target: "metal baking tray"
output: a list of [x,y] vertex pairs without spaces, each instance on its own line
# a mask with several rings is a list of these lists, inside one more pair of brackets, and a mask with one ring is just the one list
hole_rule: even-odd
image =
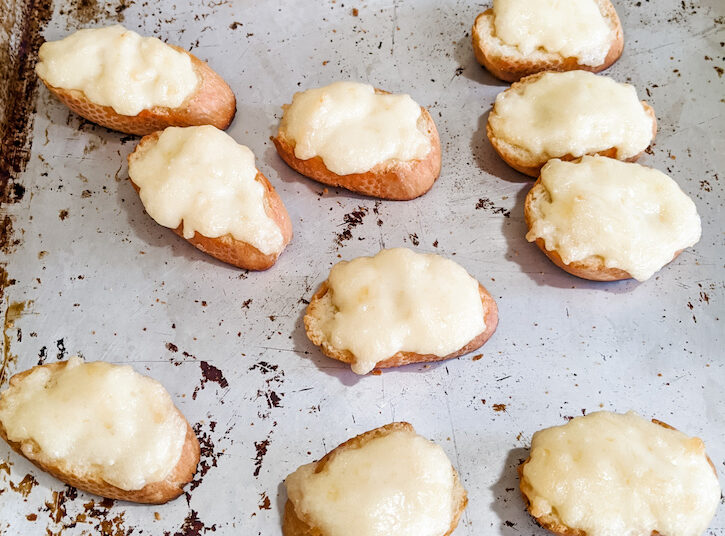
[[[669,173],[696,202],[703,224],[703,239],[649,281],[602,284],[575,279],[558,269],[524,238],[523,199],[532,182],[503,164],[485,138],[485,121],[496,94],[507,86],[475,64],[469,30],[483,3],[430,0],[269,2],[211,0],[11,1],[3,4],[0,56],[7,85],[2,91],[2,246],[3,386],[12,373],[76,354],[91,360],[127,363],[163,382],[196,430],[202,445],[202,465],[184,497],[164,506],[140,506],[104,500],[61,484],[0,443],[0,534],[127,535],[280,534],[285,476],[354,435],[394,420],[406,420],[446,449],[469,492],[469,504],[455,535],[544,535],[524,510],[515,471],[535,431],[596,409],[639,412],[703,438],[722,481],[725,473],[724,237],[722,230],[725,156],[724,81],[725,6],[721,0],[616,2],[625,31],[625,54],[606,74],[633,84],[657,112],[660,133],[642,162]],[[294,223],[294,239],[272,270],[248,274],[213,260],[149,219],[127,179],[126,157],[138,140],[80,120],[39,85],[31,71],[41,38],[58,39],[79,28],[117,23],[185,47],[206,61],[230,83],[238,99],[238,113],[228,133],[255,152],[258,165],[282,196]],[[398,245],[451,257],[481,281],[498,301],[501,319],[497,333],[478,353],[438,364],[409,366],[359,378],[344,365],[326,358],[306,339],[301,321],[306,303],[333,263]],[[281,109],[296,91],[341,79],[362,80],[389,91],[409,93],[432,112],[442,139],[443,172],[431,192],[409,202],[378,201],[320,185],[293,172],[278,157],[268,137],[275,132]],[[725,507],[721,506],[707,534],[725,536]]]

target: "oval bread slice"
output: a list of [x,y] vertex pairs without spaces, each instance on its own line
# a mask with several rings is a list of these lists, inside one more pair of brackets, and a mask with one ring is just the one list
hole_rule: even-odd
[[[183,491],[183,486],[191,482],[200,458],[200,447],[194,432],[186,419],[177,408],[175,408],[186,424],[186,434],[180,457],[173,469],[163,481],[149,483],[139,490],[124,490],[106,482],[99,476],[89,477],[85,475],[81,476],[64,470],[35,446],[30,450],[33,454],[27,457],[28,447],[23,450],[23,443],[10,441],[2,421],[0,421],[0,437],[7,442],[14,451],[23,456],[40,469],[52,475],[65,483],[84,491],[108,498],[138,503],[155,504],[165,503],[179,496]],[[52,372],[62,370],[69,362],[64,361],[37,366],[12,376],[9,381],[10,386],[16,385],[38,368],[45,367]]]
[[[526,175],[533,177],[538,177],[542,168],[549,159],[538,159],[534,157],[527,151],[496,136],[488,121],[486,127],[486,134],[496,152],[509,166]],[[641,101],[643,109],[652,120],[652,136],[650,144],[654,141],[657,131],[657,121],[654,110],[646,101]],[[535,82],[546,73],[542,72],[528,76],[513,84],[507,91],[516,88],[520,84],[529,84]],[[614,146],[607,149],[587,154],[604,156],[617,159],[617,150]],[[570,154],[560,156],[550,157],[566,161],[574,160],[581,157]],[[645,152],[643,151],[622,161],[634,162]]]
[[[230,234],[214,238],[207,237],[197,232],[188,241],[198,249],[223,262],[242,268],[252,270],[265,270],[273,266],[284,248],[290,241],[292,237],[292,225],[287,211],[280,197],[269,181],[262,173],[258,172],[255,179],[265,187],[265,212],[278,226],[282,234],[283,242],[280,251],[273,254],[265,254],[251,244],[236,239]],[[134,151],[128,157],[129,163],[139,151],[143,151],[150,146],[155,144],[162,132],[158,131],[143,137]],[[183,222],[173,230],[177,235],[183,237]],[[134,189],[139,193],[141,189],[129,178]]]
[[[406,422],[394,422],[387,425],[371,430],[352,438],[333,449],[317,462],[315,472],[318,473],[323,470],[326,464],[336,456],[348,449],[357,449],[363,447],[371,441],[397,431],[415,432],[413,426]],[[283,518],[283,536],[326,536],[319,528],[312,526],[299,517],[292,502],[288,499],[286,503]],[[452,467],[454,482],[454,501],[453,514],[449,530],[440,536],[448,536],[455,530],[460,518],[468,503],[467,494],[460,482],[459,476],[456,470]]]
[[[625,270],[614,267],[607,267],[603,258],[598,255],[592,255],[584,259],[565,263],[557,249],[547,250],[546,241],[539,236],[534,241],[541,251],[557,266],[572,275],[589,280],[606,282],[630,279],[634,276]],[[526,224],[529,231],[534,225],[537,211],[535,207],[540,198],[548,199],[549,194],[540,177],[539,177],[527,194],[524,205],[524,215]],[[683,249],[679,249],[674,253],[670,262],[679,256]],[[575,159],[574,163],[580,162],[582,159]]]
[[[396,367],[416,363],[443,361],[464,355],[482,346],[495,332],[498,322],[498,311],[496,302],[484,287],[479,282],[479,291],[484,313],[485,330],[478,335],[458,350],[444,356],[401,351],[375,364],[376,369]],[[334,347],[326,337],[320,326],[321,309],[323,308],[322,299],[330,289],[326,280],[313,296],[307,308],[304,318],[306,333],[311,342],[319,347],[326,356],[351,365],[356,361],[355,356],[348,350]]]
[[[343,175],[339,175],[329,170],[321,157],[316,156],[307,160],[300,160],[295,155],[295,143],[279,130],[276,137],[271,138],[281,158],[292,168],[299,173],[319,182],[335,187],[340,187],[369,196],[394,200],[409,200],[420,196],[430,190],[441,171],[441,152],[439,135],[433,119],[425,108],[421,107],[421,115],[418,121],[418,128],[427,134],[431,143],[431,149],[423,160],[401,161],[393,160],[380,163],[367,172]],[[376,94],[388,94],[388,92],[375,88]]]
[[[537,524],[549,531],[560,536],[587,536],[584,531],[566,526],[555,514],[538,517],[532,516]],[[529,455],[517,468],[517,472],[519,477],[519,486],[527,510],[531,515],[531,502],[525,490],[524,468],[531,459]],[[670,430],[677,430],[677,429],[663,422],[656,419],[651,419],[651,422]],[[716,475],[717,473],[714,465],[710,457],[706,455],[707,461]],[[665,536],[656,531],[652,531],[651,536]]]
[[500,40],[495,36],[494,13],[492,8],[480,13],[475,20],[472,31],[473,50],[477,61],[496,77],[507,82],[515,82],[526,76],[544,71],[556,71],[585,70],[596,73],[605,70],[618,60],[622,53],[624,44],[622,26],[616,11],[610,0],[596,0],[600,11],[613,31],[613,38],[608,52],[604,61],[600,65],[592,66],[578,63],[577,57],[565,57],[557,53],[538,52],[536,58],[529,57],[522,54],[508,54],[502,49]]
[[52,93],[74,112],[88,120],[110,129],[130,134],[147,135],[170,126],[190,126],[210,124],[222,130],[226,129],[234,118],[236,111],[236,99],[230,87],[209,65],[187,51],[175,45],[167,45],[178,51],[189,56],[200,81],[196,90],[179,108],[155,107],[144,110],[134,116],[128,116],[117,113],[112,107],[99,105],[89,100],[82,91],[55,87],[39,77]]

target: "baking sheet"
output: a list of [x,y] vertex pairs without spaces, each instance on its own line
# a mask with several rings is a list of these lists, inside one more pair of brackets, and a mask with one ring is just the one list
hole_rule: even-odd
[[[273,268],[265,273],[248,273],[214,261],[148,218],[128,181],[125,158],[138,140],[80,120],[28,77],[29,91],[18,91],[16,62],[4,73],[11,81],[2,110],[17,123],[15,153],[4,147],[3,253],[4,377],[37,364],[82,354],[86,359],[127,363],[163,382],[196,430],[202,445],[201,469],[184,497],[161,507],[106,501],[64,485],[0,444],[0,534],[279,534],[286,475],[354,435],[394,420],[406,420],[446,449],[469,492],[469,504],[454,535],[544,535],[524,511],[515,471],[535,431],[595,410],[637,411],[703,438],[723,484],[725,465],[723,215],[724,120],[725,10],[722,0],[615,2],[625,30],[625,53],[607,74],[633,84],[657,112],[659,131],[655,145],[641,161],[669,173],[695,201],[703,221],[703,239],[648,282],[591,283],[567,276],[524,239],[523,200],[531,181],[500,162],[485,137],[485,120],[496,94],[507,86],[476,65],[470,43],[470,26],[485,4],[452,1],[276,2],[175,0],[98,2],[77,0],[70,3],[5,3],[2,16],[10,56],[27,50],[32,64],[38,33],[55,40],[76,29],[116,22],[190,49],[224,77],[236,93],[239,111],[228,133],[255,152],[259,169],[272,181],[290,212],[296,236]],[[415,365],[360,378],[307,342],[301,320],[306,302],[334,263],[397,245],[452,257],[485,285],[499,302],[500,324],[496,335],[477,353],[435,365]],[[390,91],[409,93],[432,112],[442,138],[443,172],[430,193],[410,202],[378,201],[320,185],[292,172],[278,157],[268,137],[275,132],[282,106],[297,91],[343,79],[361,80]],[[725,509],[722,504],[707,534],[725,536]]]

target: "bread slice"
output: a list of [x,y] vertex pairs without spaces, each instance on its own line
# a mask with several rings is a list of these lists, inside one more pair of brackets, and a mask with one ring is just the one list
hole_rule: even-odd
[[[498,322],[498,310],[495,300],[479,282],[479,292],[483,307],[485,328],[482,332],[460,349],[450,354],[443,356],[438,356],[434,354],[420,354],[413,352],[399,352],[375,364],[375,369],[388,368],[423,362],[435,362],[450,359],[464,355],[482,346],[495,332]],[[348,350],[334,347],[326,337],[320,325],[320,319],[323,315],[323,311],[331,305],[323,300],[329,289],[329,284],[325,280],[313,296],[307,308],[304,318],[306,333],[311,342],[320,347],[323,353],[329,357],[345,363],[351,364],[356,361],[355,356]]]
[[99,105],[90,101],[82,91],[55,87],[39,77],[52,93],[73,111],[88,120],[108,128],[129,134],[146,135],[170,126],[190,126],[210,124],[224,131],[229,125],[236,114],[236,99],[231,89],[225,81],[203,61],[187,51],[175,45],[168,45],[175,50],[189,56],[193,67],[200,81],[195,92],[178,108],[156,107],[144,110],[134,116],[128,116],[117,113],[112,107]]
[[[352,438],[338,446],[317,462],[315,473],[322,471],[327,463],[344,450],[360,448],[371,441],[397,431],[415,432],[413,426],[406,422],[394,422],[387,425],[371,430]],[[318,529],[299,517],[289,498],[286,503],[283,518],[283,536],[328,536]],[[449,536],[455,529],[468,501],[466,492],[460,482],[459,476],[456,470],[452,468],[454,480],[454,501],[453,514],[449,530],[440,536]]]
[[[538,525],[547,530],[560,536],[587,536],[586,532],[582,530],[569,527],[562,523],[562,522],[554,512],[547,515],[539,517],[532,516]],[[526,508],[531,515],[531,502],[526,492],[527,488],[523,472],[526,464],[531,460],[528,456],[525,461],[518,466],[517,470],[519,477],[519,485]],[[657,419],[651,419],[651,422],[671,430],[677,429]],[[709,456],[706,456],[708,462],[715,474],[717,474],[713,463]],[[659,532],[653,531],[650,536],[662,536]]]
[[[186,436],[180,457],[174,468],[163,481],[149,483],[139,490],[125,490],[105,482],[99,475],[78,475],[66,471],[51,459],[35,445],[33,441],[17,442],[8,439],[6,430],[0,420],[0,437],[7,442],[14,451],[23,456],[40,469],[47,472],[67,484],[84,491],[108,498],[138,503],[155,504],[165,503],[179,496],[183,491],[183,486],[191,482],[200,458],[200,447],[194,432],[185,417],[176,409],[186,423]],[[53,372],[61,370],[67,365],[67,360],[38,366],[12,376],[9,381],[9,386],[14,386],[39,367],[44,367]],[[32,452],[31,456],[26,454]]]
[[[544,238],[536,238],[535,243],[555,265],[574,276],[589,280],[606,282],[630,279],[634,277],[626,271],[618,268],[605,266],[604,259],[600,256],[591,256],[579,261],[575,261],[565,264],[557,250],[547,250]],[[525,198],[524,215],[528,229],[531,229],[536,218],[536,206],[538,199],[548,198],[549,194],[539,177]],[[673,261],[683,250],[679,250],[673,255]]]
[[544,71],[558,71],[585,70],[596,73],[608,68],[621,56],[624,44],[622,27],[616,11],[610,0],[595,0],[601,13],[612,30],[612,41],[607,54],[602,64],[595,66],[580,64],[576,58],[563,56],[558,53],[552,53],[541,50],[532,55],[526,56],[516,50],[511,53],[495,34],[494,13],[492,8],[480,13],[475,20],[472,31],[473,48],[477,61],[496,77],[507,82],[515,82],[526,76]]
[[[496,152],[509,166],[526,175],[533,177],[539,177],[542,168],[549,160],[533,154],[521,147],[516,146],[499,137],[494,133],[489,120],[486,126],[487,136]],[[655,139],[657,131],[657,121],[654,110],[646,101],[641,101],[642,106],[647,114],[652,120],[652,137],[650,143]],[[528,76],[513,84],[507,91],[515,88],[519,85],[534,83],[546,73],[542,72]],[[604,156],[617,159],[617,148],[613,147],[604,150],[588,154]],[[581,157],[569,154],[554,157],[567,162]],[[634,162],[642,155],[643,151],[631,157],[619,160]]]
[[[197,232],[193,237],[187,240],[198,249],[223,262],[242,268],[252,270],[265,270],[273,266],[281,253],[292,238],[292,224],[284,204],[275,189],[262,173],[258,172],[255,179],[265,187],[265,212],[278,226],[282,234],[283,240],[280,250],[272,254],[265,254],[251,244],[236,239],[230,234],[214,238],[207,237]],[[138,154],[155,144],[162,132],[157,131],[142,138],[134,151],[128,157],[129,163]],[[183,222],[172,231],[183,238]],[[141,189],[129,178],[134,189],[139,193]]]
[[[390,160],[380,163],[367,172],[343,175],[339,175],[329,170],[325,165],[321,157],[317,156],[307,160],[300,160],[295,155],[295,142],[286,136],[285,132],[280,129],[275,137],[271,138],[281,158],[292,168],[299,173],[319,182],[336,187],[340,187],[369,196],[394,200],[409,200],[421,196],[429,190],[440,174],[441,166],[441,155],[440,140],[434,121],[427,110],[421,106],[421,115],[418,120],[418,130],[425,132],[430,140],[431,148],[424,159],[408,161]],[[376,94],[387,94],[387,92],[376,88]]]

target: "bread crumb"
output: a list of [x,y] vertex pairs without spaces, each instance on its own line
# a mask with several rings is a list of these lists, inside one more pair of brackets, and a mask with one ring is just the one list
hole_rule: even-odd
[[356,8],[352,8],[352,15],[356,17],[359,15],[359,10]]

